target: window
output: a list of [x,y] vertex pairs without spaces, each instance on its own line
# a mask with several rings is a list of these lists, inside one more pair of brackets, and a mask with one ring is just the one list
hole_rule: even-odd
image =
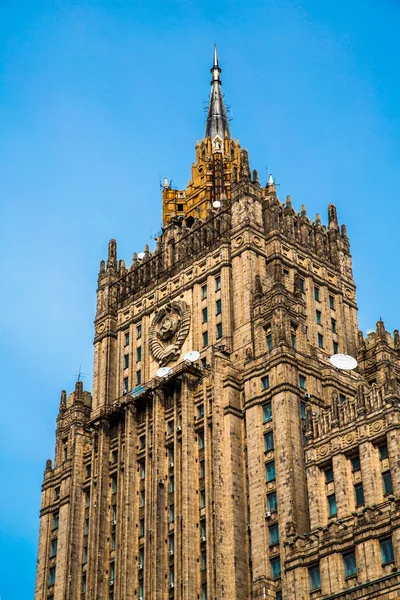
[[136,385],[140,385],[141,383],[141,370],[138,370],[136,373]]
[[146,439],[145,435],[143,435],[139,437],[139,445],[140,449],[145,449]]
[[141,479],[144,479],[146,474],[145,468],[145,464],[146,463],[142,462],[140,464],[140,471]]
[[203,584],[202,585],[202,589],[201,600],[207,600],[207,584],[205,583]]
[[88,546],[84,546],[83,551],[83,564],[86,564],[88,561]]
[[331,325],[332,331],[333,333],[337,333],[336,320],[332,318],[331,319]]
[[276,512],[277,510],[277,497],[276,492],[272,492],[267,495],[267,503],[268,511],[271,512]]
[[343,404],[346,399],[345,395],[341,394],[339,396],[339,400],[340,404]]
[[144,592],[144,588],[143,579],[140,579],[139,582],[139,598],[143,598]]
[[269,543],[270,545],[274,545],[279,543],[279,528],[277,523],[269,527]]
[[123,387],[124,391],[128,391],[129,385],[129,381],[128,377],[125,377],[123,381]]
[[136,331],[137,335],[137,339],[140,339],[142,336],[142,326],[140,323],[137,327]]
[[197,408],[197,417],[199,418],[203,418],[204,416],[204,404],[199,404]]
[[380,445],[379,448],[379,452],[380,458],[381,460],[388,457],[388,449],[386,441],[385,443]]
[[172,523],[174,522],[174,504],[171,504],[169,507],[169,522]]
[[222,303],[220,299],[216,301],[216,314],[217,316],[221,314],[222,312]]
[[87,518],[89,517],[85,518],[84,535],[88,535],[89,531],[89,518]]
[[116,449],[111,452],[111,463],[113,464],[117,464],[118,460],[118,450]]
[[262,377],[261,378],[261,382],[262,390],[266,390],[269,389],[269,376],[267,375]]
[[49,570],[49,574],[48,585],[54,585],[55,581],[56,572],[56,568],[55,567],[51,567]]
[[335,308],[335,301],[334,296],[330,295],[329,296],[329,305],[332,310],[336,309]]
[[205,507],[206,501],[206,494],[204,489],[202,490],[200,490],[200,508],[201,508]]
[[203,308],[202,311],[202,322],[205,323],[208,321],[208,310],[207,308]]
[[296,350],[297,345],[296,342],[296,334],[292,333],[291,336],[291,343],[292,349]]
[[321,311],[317,310],[316,311],[316,320],[317,324],[321,325]]
[[216,338],[219,339],[222,337],[222,323],[218,323],[216,327]]
[[129,354],[125,354],[124,357],[124,369],[130,368],[129,367]]
[[60,497],[60,487],[56,487],[54,490],[54,500],[58,500]]
[[220,276],[219,276],[215,278],[215,290],[218,291],[221,289],[221,280]]
[[109,591],[109,595],[108,600],[115,600],[114,591],[112,589]]
[[173,467],[174,465],[174,451],[173,447],[168,449],[168,462],[170,467]]
[[306,389],[306,377],[303,375],[299,375],[299,384],[300,388],[305,389]]
[[124,339],[124,343],[125,347],[129,345],[130,341],[130,335],[128,331],[127,333],[125,333]]
[[169,420],[167,424],[167,428],[168,434],[169,434],[173,433],[174,429],[174,420]]
[[54,558],[56,556],[57,552],[57,539],[55,539],[51,541],[50,552],[50,558]]
[[174,585],[174,567],[172,566],[170,566],[169,571],[169,577],[170,587],[173,587]]
[[114,495],[117,491],[117,477],[112,477],[112,492]]
[[207,366],[207,361],[206,357],[202,357],[201,360],[201,364],[203,369],[205,369]]
[[144,549],[145,548],[141,547],[139,549],[139,568],[143,568],[144,566]]
[[322,334],[318,333],[318,347],[322,349],[323,347],[324,349],[324,339]]
[[272,406],[271,402],[267,402],[267,403],[263,405],[262,410],[263,408],[263,421],[266,422],[272,419]]
[[269,461],[271,462],[266,463],[266,480],[267,482],[274,481],[276,477],[275,466],[275,462],[273,461]]
[[309,576],[310,590],[312,591],[320,588],[321,587],[320,582],[320,574],[319,565],[315,565],[309,568]]
[[116,546],[116,536],[115,532],[112,532],[111,537],[111,550],[115,550]]
[[305,289],[305,283],[304,279],[300,278],[299,277],[298,283],[299,281],[299,288],[301,293],[304,293]]
[[112,520],[116,522],[117,514],[117,509],[116,504],[113,504],[112,507]]
[[203,347],[206,347],[208,344],[208,332],[206,331],[202,333],[203,341]]
[[86,588],[87,578],[86,574],[83,574],[82,577],[82,581],[81,592],[84,593],[86,592]]
[[140,507],[144,507],[145,505],[145,490],[141,490],[140,493]]
[[324,469],[325,479],[325,483],[329,483],[333,481],[334,480],[333,469],[331,464],[330,466]]
[[202,571],[206,570],[207,566],[206,552],[204,549],[201,553],[201,569]]
[[174,553],[174,536],[172,535],[170,536],[169,537],[169,553],[172,554]]
[[88,507],[90,506],[90,491],[86,491],[85,494],[85,506]]
[[205,477],[205,461],[203,460],[201,460],[199,464],[199,476],[201,479]]
[[382,560],[382,563],[385,564],[392,562],[394,562],[394,551],[392,542],[391,538],[380,539],[380,544]]
[[270,560],[271,568],[271,574],[272,578],[277,578],[281,576],[281,573],[280,556],[273,558]]
[[268,333],[266,337],[267,347],[268,351],[271,351],[272,349],[272,334],[270,333]]
[[337,515],[337,511],[336,500],[335,494],[332,494],[327,497],[328,505],[328,515],[329,517],[333,517]]
[[110,581],[114,581],[115,577],[115,566],[114,562],[111,562],[110,565]]
[[141,518],[139,524],[139,533],[140,537],[143,537],[145,533],[145,523],[144,518]]
[[301,418],[302,420],[306,420],[306,403],[302,401],[300,403],[300,410]]
[[67,440],[63,440],[63,459],[65,462],[68,458],[68,440],[66,439]]
[[314,297],[315,301],[320,301],[320,291],[318,287],[314,287]]
[[142,348],[140,345],[138,348],[137,346],[137,351],[136,362],[140,362],[142,359]]
[[273,432],[271,431],[264,434],[264,445],[265,451],[270,451],[274,449],[274,445]]
[[207,298],[207,285],[203,285],[201,288],[201,297],[203,300]]
[[356,552],[353,551],[343,554],[343,558],[345,574],[345,577],[348,577],[353,576],[357,574],[357,570],[355,553]]
[[382,473],[384,495],[393,493],[393,491],[392,480],[390,471],[389,470]]
[[277,591],[276,592],[276,600],[281,600],[283,599],[282,592],[283,591],[279,590]]
[[333,354],[338,354],[339,350],[339,348],[338,343],[334,341],[333,344]]
[[91,465],[89,464],[87,464],[85,468],[85,475],[86,479],[91,477]]
[[359,455],[357,455],[351,458],[352,471],[354,472],[360,470],[360,459]]
[[200,448],[200,450],[204,448],[204,431],[200,431],[198,434],[199,450]]
[[182,212],[183,210],[183,204],[179,203],[177,205],[177,210],[178,212]]
[[59,525],[59,513],[57,512],[52,514],[52,530],[58,529]]

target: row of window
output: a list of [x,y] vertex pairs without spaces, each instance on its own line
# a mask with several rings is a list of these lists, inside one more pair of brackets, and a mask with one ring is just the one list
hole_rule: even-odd
[[[215,291],[217,292],[221,290],[221,277],[219,276],[218,275],[215,279]],[[206,299],[207,297],[207,284],[204,284],[201,288],[201,296],[202,300]]]
[[[222,314],[222,303],[221,299],[218,299],[216,302],[216,316],[218,316]],[[203,323],[207,323],[208,321],[208,308],[206,307],[205,306],[202,310],[202,321]]]
[[[142,359],[142,347],[140,346],[136,348],[137,353],[136,358],[136,362],[140,362]],[[124,369],[128,369],[129,367],[129,354],[125,354],[124,357]]]
[[[136,328],[136,339],[141,339],[142,335],[142,326],[140,323]],[[128,332],[125,333],[124,341],[124,345],[127,346],[130,344],[130,333]]]

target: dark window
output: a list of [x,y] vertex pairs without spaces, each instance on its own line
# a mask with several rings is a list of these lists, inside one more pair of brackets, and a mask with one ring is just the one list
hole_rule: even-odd
[[136,361],[139,362],[142,360],[142,347],[140,346],[138,347],[137,348],[137,356]]
[[270,333],[268,333],[266,337],[268,351],[271,351],[272,349],[272,334]]
[[144,507],[145,505],[145,490],[141,490],[140,493],[140,507]]
[[205,476],[205,461],[203,460],[201,460],[199,464],[199,475],[200,479],[204,478]]
[[139,445],[140,449],[144,449],[145,447],[146,440],[145,435],[143,435],[139,437]]
[[200,450],[204,448],[204,431],[200,431],[198,434],[199,450],[200,448]]
[[277,497],[276,492],[272,492],[267,495],[267,503],[268,511],[272,513],[277,511]]
[[339,348],[338,343],[334,341],[333,344],[333,354],[338,354],[339,350]]
[[112,464],[116,464],[118,461],[118,450],[116,449],[111,451],[111,460]]
[[266,390],[269,389],[269,377],[270,376],[266,375],[262,377],[261,378],[261,382],[262,390]]
[[140,385],[141,383],[141,370],[138,370],[136,373],[136,385]]
[[208,321],[208,310],[207,308],[203,308],[202,311],[202,322],[205,323]]
[[299,384],[300,388],[305,389],[306,389],[306,377],[303,375],[299,375]]
[[329,517],[332,517],[337,515],[337,511],[336,500],[335,494],[332,494],[327,497],[328,505],[328,511]]
[[277,591],[276,592],[276,600],[281,600],[283,599],[282,592],[283,591],[279,590]]
[[218,323],[220,324],[217,324],[217,336],[216,334],[217,339],[220,339],[222,336],[222,323]]
[[206,538],[206,522],[204,519],[200,521],[200,534],[201,538]]
[[392,562],[394,562],[394,551],[392,542],[391,538],[380,539],[380,544],[382,560],[382,563],[385,564]]
[[300,409],[301,417],[304,421],[306,418],[306,403],[301,401],[300,404]]
[[318,287],[314,287],[314,297],[316,301],[320,301],[320,291]]
[[206,570],[207,566],[206,552],[204,549],[201,553],[201,570],[204,571]]
[[271,431],[264,434],[264,445],[265,451],[270,451],[274,449],[274,445],[273,432]]
[[340,404],[343,404],[345,402],[346,398],[344,395],[340,394],[339,396],[339,400]]
[[265,468],[266,466],[266,481],[268,482],[273,481],[276,479],[275,462],[273,461],[269,461],[271,462],[266,463]]
[[207,285],[203,285],[201,288],[201,296],[203,300],[207,298]]
[[145,532],[145,525],[144,518],[142,518],[140,519],[139,528],[139,533],[140,537],[143,537]]
[[125,346],[128,346],[130,342],[130,336],[128,331],[126,334],[125,332],[124,342]]
[[380,459],[383,459],[388,457],[388,450],[387,443],[385,443],[381,445],[380,444],[379,449]]
[[127,377],[125,377],[123,381],[123,388],[126,392],[128,390],[129,384],[129,378]]
[[173,433],[174,429],[174,420],[171,420],[167,422],[167,428],[168,434],[169,434]]
[[277,578],[281,576],[281,573],[280,556],[273,558],[270,560],[271,568],[271,574],[272,578]]
[[324,349],[324,339],[322,334],[318,333],[318,347],[322,349],[323,347]]
[[305,283],[304,279],[300,278],[299,279],[299,288],[301,293],[304,293],[305,289]]
[[263,420],[264,422],[268,421],[272,419],[272,407],[271,402],[269,402],[263,405]]
[[208,344],[208,333],[206,330],[205,333],[204,331],[202,335],[203,337],[203,347],[206,347]]
[[279,528],[277,523],[269,527],[269,543],[270,545],[274,545],[279,543]]
[[393,493],[393,491],[392,480],[390,471],[386,471],[382,473],[383,484],[384,494],[389,494]]
[[320,574],[319,565],[315,565],[309,568],[309,574],[310,590],[312,591],[320,588],[321,587],[320,580]]
[[360,469],[360,459],[359,455],[358,455],[351,458],[352,470],[353,472],[361,470]]
[[331,325],[332,331],[333,333],[337,333],[336,320],[332,318],[331,321]]
[[363,484],[359,483],[354,486],[356,503],[356,507],[363,506],[364,504],[364,499]]
[[[82,577],[82,581],[81,592],[84,593],[86,592],[86,588],[87,578],[86,574],[83,574]],[[49,600],[48,598],[47,600]]]
[[207,364],[207,360],[206,357],[205,357],[201,358],[201,360],[202,368],[206,368]]
[[117,491],[117,477],[112,477],[112,492],[114,495]]
[[60,487],[56,487],[54,490],[54,499],[57,500],[60,498]]
[[317,310],[316,311],[316,320],[317,324],[321,325],[321,311]]
[[215,290],[218,291],[221,289],[221,280],[220,276],[219,276],[215,278]]
[[137,339],[140,339],[142,336],[142,326],[140,323],[137,327]]
[[56,568],[55,567],[51,567],[49,570],[49,574],[48,585],[54,585],[55,581],[56,572]]
[[52,530],[58,529],[59,525],[59,513],[57,512],[52,514]]
[[183,204],[178,203],[177,208],[178,211],[180,212],[184,210],[183,208]]
[[329,304],[331,309],[335,309],[335,301],[334,296],[330,295],[329,296]]
[[206,494],[204,489],[202,490],[200,490],[200,508],[201,508],[205,507],[206,501]]
[[353,551],[343,554],[343,560],[344,564],[345,574],[346,577],[353,576],[357,574],[357,570],[355,552]]
[[129,355],[127,354],[125,355],[124,356],[124,367],[125,369],[129,368]]
[[86,491],[85,494],[85,503],[86,507],[89,507],[90,505],[90,491]]
[[57,539],[55,539],[51,541],[50,552],[50,558],[54,558],[56,556],[57,552]]
[[203,403],[199,405],[198,404],[197,410],[197,414],[198,418],[200,418],[204,417],[204,405]]
[[84,531],[84,535],[88,535],[89,531],[89,518],[87,518],[89,517],[85,518],[85,524]]
[[83,564],[86,564],[88,561],[88,546],[84,546],[83,551]]
[[291,344],[293,349],[296,350],[296,336],[293,332],[291,335]]
[[205,583],[202,584],[202,589],[201,600],[207,600],[207,584]]
[[324,470],[325,478],[325,482],[328,483],[332,482],[334,479],[333,470],[332,465],[325,469]]
[[216,301],[216,314],[217,316],[221,314],[222,312],[222,303],[220,299]]
[[174,504],[171,504],[169,508],[169,522],[172,523],[174,522]]

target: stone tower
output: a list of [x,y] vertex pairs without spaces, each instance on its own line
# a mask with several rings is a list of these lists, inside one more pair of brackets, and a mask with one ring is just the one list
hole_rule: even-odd
[[[55,459],[47,461],[43,484],[35,600],[219,600],[392,599],[400,597],[400,486],[399,333],[388,334],[381,319],[366,339],[358,329],[356,300],[349,243],[345,226],[339,227],[335,205],[328,205],[328,225],[308,217],[304,206],[296,213],[289,196],[280,203],[272,177],[262,186],[256,170],[251,171],[247,152],[231,136],[221,86],[219,62],[215,51],[205,138],[197,145],[191,180],[185,190],[173,190],[165,180],[162,199],[163,228],[152,253],[147,246],[128,266],[117,258],[116,241],[110,240],[107,261],[100,264],[95,322],[93,395],[84,391],[79,380],[73,393],[62,392],[56,432]],[[357,371],[338,371],[328,360],[333,353],[346,353],[358,358]],[[185,360],[187,351],[199,351],[199,360]]]

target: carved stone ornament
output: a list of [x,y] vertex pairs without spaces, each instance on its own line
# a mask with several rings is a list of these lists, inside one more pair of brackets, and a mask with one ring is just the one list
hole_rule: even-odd
[[185,301],[174,301],[157,311],[149,330],[149,342],[151,353],[161,366],[166,365],[178,355],[185,340],[188,334],[190,326],[190,308]]

